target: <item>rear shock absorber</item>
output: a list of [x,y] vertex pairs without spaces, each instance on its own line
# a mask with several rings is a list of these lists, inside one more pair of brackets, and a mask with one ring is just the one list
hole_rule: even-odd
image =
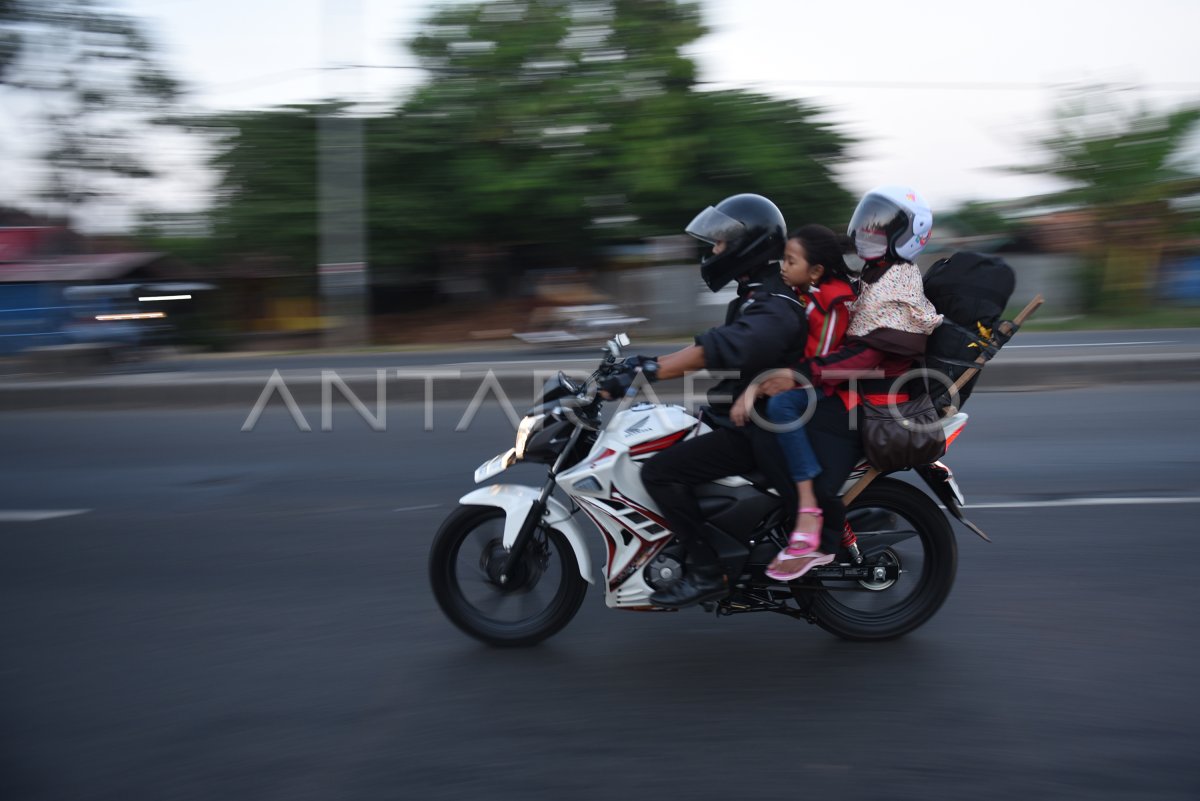
[[860,550],[857,544],[857,538],[848,521],[844,522],[844,529],[842,537],[842,544],[849,552],[855,564],[860,565],[863,563],[864,559]]

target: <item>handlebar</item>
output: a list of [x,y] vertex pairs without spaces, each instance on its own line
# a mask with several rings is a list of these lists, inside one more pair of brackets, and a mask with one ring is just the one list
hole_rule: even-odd
[[603,356],[600,363],[578,395],[574,399],[563,398],[559,403],[563,408],[583,412],[590,416],[597,416],[605,401],[611,399],[603,397],[597,386],[601,380],[614,374],[619,366],[623,364],[623,349],[632,344],[626,333],[619,333],[606,342],[602,350]]
[[591,380],[607,377],[615,372],[615,368],[623,362],[623,348],[630,346],[630,338],[625,333],[619,333],[606,342],[602,350],[603,356],[598,367],[591,376]]

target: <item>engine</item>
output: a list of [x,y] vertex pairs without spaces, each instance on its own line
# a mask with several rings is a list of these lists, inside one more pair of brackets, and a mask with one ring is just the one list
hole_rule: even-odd
[[681,579],[684,574],[685,551],[678,543],[666,546],[644,569],[643,576],[646,583],[655,591],[661,591],[673,585]]

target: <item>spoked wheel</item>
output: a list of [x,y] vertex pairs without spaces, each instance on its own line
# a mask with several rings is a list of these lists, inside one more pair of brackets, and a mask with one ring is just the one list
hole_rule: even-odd
[[849,585],[842,582],[828,583],[829,591],[817,593],[811,604],[819,625],[838,636],[853,640],[882,640],[902,636],[923,624],[938,610],[950,592],[956,574],[957,547],[953,532],[945,516],[927,495],[909,484],[884,478],[876,481],[863,492],[848,509],[847,518],[856,534],[868,567],[882,567],[879,577]]
[[518,563],[510,564],[503,542],[505,512],[497,507],[462,506],[449,516],[435,537],[429,563],[430,579],[437,603],[450,620],[467,634],[490,644],[500,646],[523,646],[535,644],[557,632],[574,617],[586,592],[587,582],[580,576],[574,552],[561,533],[552,529],[537,529]]

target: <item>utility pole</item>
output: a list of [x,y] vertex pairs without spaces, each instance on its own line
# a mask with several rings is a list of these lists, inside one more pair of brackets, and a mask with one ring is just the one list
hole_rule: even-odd
[[320,313],[323,329],[322,346],[341,347],[369,345],[369,275],[366,244],[363,117],[356,116],[353,105],[360,95],[359,70],[345,66],[360,62],[364,45],[362,0],[325,0],[323,7],[325,66],[323,84],[328,104],[318,123],[317,140],[318,158],[319,258],[318,273]]

